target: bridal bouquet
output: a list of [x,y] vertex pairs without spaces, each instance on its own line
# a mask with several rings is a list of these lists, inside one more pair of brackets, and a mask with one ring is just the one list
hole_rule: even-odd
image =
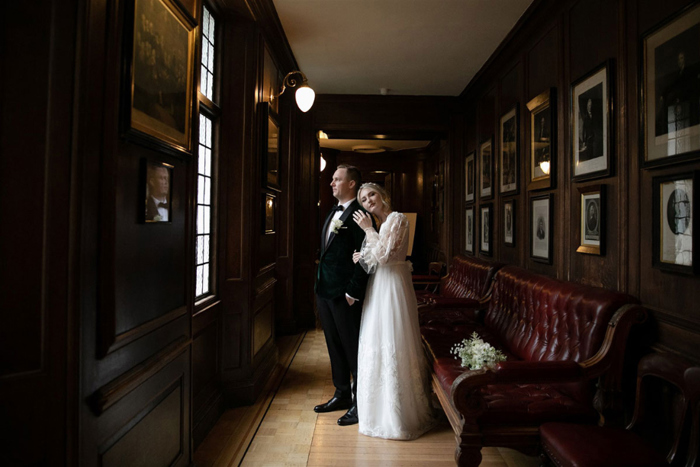
[[507,360],[503,353],[481,339],[475,331],[469,339],[463,339],[461,343],[455,344],[451,350],[451,353],[454,354],[456,359],[461,359],[461,366],[467,367],[471,370],[476,370],[485,367],[493,367],[496,363]]

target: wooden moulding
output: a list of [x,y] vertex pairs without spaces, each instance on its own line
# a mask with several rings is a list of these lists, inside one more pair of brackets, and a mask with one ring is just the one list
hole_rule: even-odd
[[185,350],[190,344],[190,340],[183,335],[160,351],[122,375],[98,389],[90,398],[90,405],[97,416],[99,416],[129,393],[158,372],[171,362]]

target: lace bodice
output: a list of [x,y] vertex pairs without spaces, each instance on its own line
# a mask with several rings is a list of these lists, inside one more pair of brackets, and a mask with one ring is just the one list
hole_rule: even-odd
[[370,274],[375,272],[378,266],[399,261],[405,261],[408,245],[408,229],[409,225],[408,220],[404,214],[397,212],[392,212],[381,226],[378,232],[371,228],[366,229],[366,234],[361,251],[362,255],[359,262],[365,271]]

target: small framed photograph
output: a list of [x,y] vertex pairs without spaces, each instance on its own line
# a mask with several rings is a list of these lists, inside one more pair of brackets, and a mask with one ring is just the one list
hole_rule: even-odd
[[611,72],[614,68],[611,61],[605,63],[574,83],[571,88],[571,134],[573,162],[572,163],[572,179],[577,180],[591,179],[611,175],[612,135],[612,86]]
[[642,166],[646,168],[694,159],[700,155],[700,5],[696,4],[685,9],[662,24],[643,35],[643,43],[641,48],[643,53],[641,76],[642,88],[640,108],[643,118],[643,151],[640,151]]
[[530,229],[531,233],[530,252],[530,257],[535,261],[551,264],[552,260],[553,234],[552,216],[553,210],[553,193],[531,197],[530,200]]
[[582,253],[597,255],[603,255],[605,250],[605,185],[593,185],[578,188],[580,195],[579,211],[580,227],[580,244],[576,251]]
[[515,220],[516,222],[515,213],[515,199],[510,199],[512,200],[505,201],[503,205],[504,219],[503,230],[504,228],[504,242],[506,246],[515,246]]
[[276,199],[275,195],[268,193],[265,194],[264,211],[264,234],[270,234],[275,233],[275,207]]
[[263,187],[277,191],[280,191],[280,177],[279,170],[280,166],[279,155],[279,126],[277,116],[271,109],[269,103],[261,103],[263,119],[262,143],[263,153],[262,157],[263,165]]
[[493,138],[491,137],[481,143],[479,151],[480,167],[480,199],[490,199],[493,195],[493,156],[492,154]]
[[653,267],[670,271],[691,274],[698,272],[697,239],[694,235],[695,220],[698,214],[698,210],[694,199],[694,186],[700,172],[695,171],[676,175],[661,177],[657,177],[652,180],[653,190]]
[[466,209],[466,231],[465,248],[466,252],[473,254],[474,252],[474,230],[475,226],[474,221],[474,207],[470,207]]
[[556,124],[556,93],[554,87],[542,93],[528,102],[527,106],[530,113],[530,128],[529,179],[528,190],[546,189],[553,187],[552,177],[555,172],[556,140],[557,129]]
[[519,133],[518,106],[516,106],[500,118],[500,168],[499,173],[500,177],[500,193],[505,194],[514,194],[518,192],[519,169]]
[[147,223],[172,223],[172,216],[171,201],[173,166],[163,162],[156,162],[142,159],[142,182],[141,186],[142,194],[140,198],[143,204],[141,221]]
[[492,219],[492,204],[488,204],[480,206],[480,253],[486,255],[492,255],[492,228],[493,224]]
[[181,9],[178,2],[171,0],[135,0],[129,23],[131,42],[125,49],[125,85],[124,89],[123,122],[124,133],[127,138],[154,148],[180,156],[192,153],[191,133],[196,31],[194,19]]
[[473,202],[475,198],[475,187],[476,159],[476,155],[475,151],[467,155],[465,161],[465,167],[466,191],[465,202]]

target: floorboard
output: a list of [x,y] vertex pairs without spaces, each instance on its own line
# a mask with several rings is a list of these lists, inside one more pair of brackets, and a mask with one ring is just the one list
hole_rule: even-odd
[[[323,333],[317,330],[306,333],[300,345],[293,339],[280,343],[280,360],[289,366],[280,383],[273,385],[264,392],[254,406],[229,410],[224,414],[196,452],[195,465],[199,467],[222,466],[230,467],[295,466],[377,466],[385,467],[454,466],[455,435],[445,417],[440,424],[420,438],[412,441],[396,441],[373,438],[358,434],[357,426],[343,427],[337,425],[337,419],[343,412],[320,414],[313,413],[313,406],[329,399],[335,393],[331,379],[330,366]],[[483,459],[481,465],[485,467],[535,467],[539,465],[539,458],[526,456],[516,451],[503,448],[483,448],[482,453]]]

